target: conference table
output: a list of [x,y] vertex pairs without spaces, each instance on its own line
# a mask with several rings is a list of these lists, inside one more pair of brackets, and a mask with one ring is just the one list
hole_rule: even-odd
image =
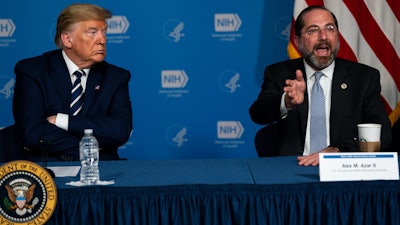
[[[78,187],[65,184],[79,179],[79,175],[72,177],[58,177],[54,179],[58,192],[56,209],[47,224],[85,224],[108,225],[113,224],[180,225],[199,224],[216,225],[250,225],[255,224],[278,225],[282,224],[311,225],[342,225],[347,224],[358,225],[400,224],[400,181],[394,180],[327,182],[320,182],[318,167],[298,166],[295,156],[242,159],[196,159],[174,160],[137,160],[101,161],[99,165],[102,182],[113,180],[115,184]],[[49,163],[49,166],[63,166],[80,165],[76,163]]]

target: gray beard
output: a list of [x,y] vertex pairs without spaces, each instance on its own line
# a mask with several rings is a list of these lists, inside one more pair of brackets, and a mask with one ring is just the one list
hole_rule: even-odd
[[309,65],[315,69],[317,70],[321,70],[327,67],[332,64],[332,63],[335,59],[336,58],[339,47],[335,49],[329,57],[329,60],[325,63],[319,63],[319,62],[316,57],[313,53],[313,50],[312,52],[308,52],[305,48],[301,47],[300,46],[299,50],[301,54]]

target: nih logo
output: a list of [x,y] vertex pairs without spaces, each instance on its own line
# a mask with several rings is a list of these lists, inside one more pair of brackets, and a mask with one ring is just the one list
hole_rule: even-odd
[[188,142],[188,138],[186,137],[188,130],[187,132],[187,128],[179,124],[174,124],[167,129],[166,134],[167,142],[172,146],[178,147],[182,147],[185,143],[186,142]]
[[109,19],[107,19],[107,23],[108,27],[107,30],[107,34],[122,34],[126,33],[129,27],[129,22],[125,16],[113,16]]
[[163,34],[166,39],[172,42],[179,42],[185,35],[183,32],[183,30],[185,26],[184,22],[181,21],[177,19],[169,19],[171,20],[166,21],[164,25],[163,26]]
[[186,85],[188,81],[188,77],[185,72],[184,70],[162,70],[161,75],[161,83],[163,88],[184,88]]
[[0,19],[0,37],[11,37],[13,34],[16,28],[16,27],[11,19]]
[[177,135],[173,137],[172,140],[175,144],[176,142],[176,144],[177,147],[181,147],[184,143],[185,142],[189,141],[188,140],[185,136],[187,133],[187,129],[188,128],[184,127],[175,134]]
[[228,14],[215,14],[214,17],[214,28],[216,32],[233,32],[238,31],[242,23],[242,22],[238,14],[234,13],[230,13]]
[[244,129],[240,121],[218,121],[217,124],[217,137],[221,139],[239,139],[242,135],[244,131]]
[[14,92],[15,80],[16,79],[12,79],[14,78],[9,79],[5,77],[0,77],[0,94],[6,99],[7,99],[11,98]]

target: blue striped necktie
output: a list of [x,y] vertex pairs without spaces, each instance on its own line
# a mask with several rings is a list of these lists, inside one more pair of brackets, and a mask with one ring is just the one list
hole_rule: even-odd
[[82,107],[83,103],[83,88],[81,84],[81,76],[85,74],[83,70],[78,70],[73,73],[76,77],[76,79],[73,85],[73,87],[71,93],[70,113],[70,115],[75,116],[79,113]]
[[326,138],[327,137],[326,132],[326,126],[325,103],[325,99],[323,89],[319,83],[320,79],[324,74],[318,71],[314,73],[315,81],[311,93],[311,106],[310,112],[311,110],[310,125],[310,153],[314,153],[319,151],[327,147]]

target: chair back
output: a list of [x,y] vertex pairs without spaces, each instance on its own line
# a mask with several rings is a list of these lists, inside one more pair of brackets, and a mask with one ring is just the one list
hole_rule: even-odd
[[273,123],[265,126],[259,130],[256,134],[255,139],[254,141],[256,150],[259,157],[264,157],[275,156],[277,155],[279,135],[279,124],[277,123]]
[[15,159],[17,154],[16,149],[15,140],[15,125],[11,125],[9,126],[4,128],[0,130],[0,162],[7,162]]
[[392,136],[391,145],[389,150],[393,152],[397,152],[400,153],[400,119],[396,121],[391,128]]

